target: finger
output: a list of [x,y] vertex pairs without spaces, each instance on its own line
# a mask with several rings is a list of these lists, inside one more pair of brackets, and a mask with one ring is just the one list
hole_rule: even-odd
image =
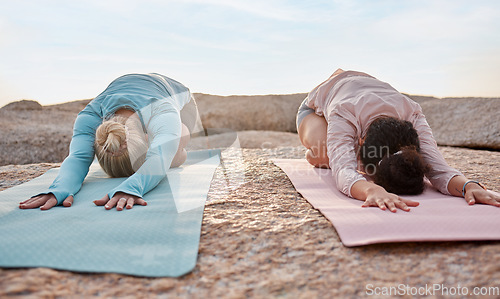
[[376,204],[373,199],[366,199],[362,206],[363,207],[371,207],[375,206],[376,208],[377,204]]
[[140,205],[144,206],[148,205],[146,204],[148,203],[141,198],[136,198],[135,203]]
[[490,205],[500,207],[500,196],[488,191],[484,191],[480,194],[476,194],[476,202]]
[[398,211],[397,210],[394,202],[388,199],[386,201],[385,199],[385,204],[390,211],[394,213]]
[[36,196],[28,199],[22,202],[20,202],[20,205],[28,205],[32,203],[41,199],[44,195],[38,195],[40,196]]
[[475,204],[475,200],[474,196],[472,192],[466,192],[464,197],[466,202],[470,205],[474,205]]
[[50,197],[45,203],[44,205],[39,208],[42,210],[46,210],[50,209],[56,205],[57,205],[57,199],[54,197]]
[[410,207],[415,207],[419,206],[419,202],[406,199],[402,198],[400,198],[400,201],[404,203],[406,205]]
[[27,204],[31,202],[40,198],[41,197],[40,195],[38,196],[32,197],[28,199],[21,202],[20,201],[20,205]]
[[493,200],[494,198],[495,200],[500,202],[500,195],[494,194],[489,191],[487,191],[489,194],[493,196]]
[[29,201],[24,204],[20,204],[19,208],[20,207],[22,209],[26,209],[37,208],[41,206],[46,203],[47,199],[48,198],[44,195],[45,196],[36,197]]
[[104,197],[98,200],[92,201],[98,206],[102,206],[106,204],[109,200],[109,196],[107,195],[104,196]]
[[123,210],[124,207],[127,202],[127,199],[124,197],[120,197],[117,203],[117,205],[116,209],[119,211]]
[[74,197],[71,195],[67,197],[63,202],[63,206],[66,207],[71,207],[74,201]]
[[371,206],[371,202],[367,200],[363,203],[362,207],[370,207]]
[[115,196],[109,200],[105,205],[105,207],[107,210],[111,209],[116,206],[117,203],[121,197]]
[[500,207],[500,202],[499,202],[492,197],[485,197],[475,200],[479,203],[495,206],[496,206]]
[[126,207],[127,209],[131,209],[133,206],[135,201],[133,197],[131,197],[127,199]]
[[382,199],[378,199],[375,201],[378,206],[381,210],[386,210],[386,206],[384,201]]
[[496,202],[495,206],[500,207],[500,196],[498,196],[494,195],[493,198],[493,200],[497,201]]
[[[406,203],[402,200],[395,202],[396,207],[404,211],[409,212],[410,210],[410,209]],[[418,206],[418,203],[417,204]]]

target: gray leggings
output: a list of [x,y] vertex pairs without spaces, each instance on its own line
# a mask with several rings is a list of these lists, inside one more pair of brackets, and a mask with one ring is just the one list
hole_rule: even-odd
[[298,131],[300,124],[305,117],[310,114],[315,112],[314,109],[311,108],[306,105],[306,103],[308,98],[306,97],[300,106],[297,113],[296,120],[297,131]]

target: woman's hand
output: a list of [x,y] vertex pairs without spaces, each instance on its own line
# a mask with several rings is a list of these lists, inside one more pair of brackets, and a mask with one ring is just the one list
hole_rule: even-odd
[[419,205],[419,202],[409,200],[402,198],[395,194],[389,193],[384,190],[384,192],[376,192],[369,194],[362,207],[378,207],[382,210],[386,210],[388,208],[391,212],[395,213],[398,208],[404,211],[409,212],[411,207],[415,207]]
[[392,212],[396,212],[398,208],[406,212],[410,211],[410,207],[415,207],[419,205],[419,203],[415,201],[404,199],[395,194],[387,192],[384,188],[373,183],[361,180],[353,184],[351,190],[351,194],[354,198],[365,201],[362,207],[378,207],[382,210],[388,209]]
[[[47,210],[57,205],[57,200],[53,194],[49,193],[50,194],[44,194],[36,196],[22,202],[20,202],[19,208],[22,209],[29,209],[36,208],[40,207],[41,210]],[[68,207],[72,205],[74,199],[73,196],[68,196],[63,202],[63,206]]]
[[476,203],[491,205],[493,206],[500,207],[500,196],[499,196],[495,194],[490,191],[484,189],[478,185],[475,185],[478,187],[474,187],[466,188],[465,197],[466,202],[470,205],[474,205]]
[[142,198],[122,192],[117,192],[110,200],[108,195],[104,196],[101,200],[95,200],[94,203],[98,206],[105,206],[105,209],[109,210],[116,206],[116,208],[119,212],[125,208],[130,209],[134,206],[132,205],[138,204],[143,206],[147,206],[147,202],[142,199]]
[[[490,191],[486,190],[480,185],[473,181],[465,185],[465,200],[469,205],[473,205],[476,203],[485,204],[500,207],[500,196]],[[458,197],[462,197],[462,189],[464,185],[469,180],[463,176],[454,176],[450,181],[448,186],[448,190],[450,194]]]

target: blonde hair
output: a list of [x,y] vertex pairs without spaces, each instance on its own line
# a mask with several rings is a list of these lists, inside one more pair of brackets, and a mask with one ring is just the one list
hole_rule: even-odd
[[147,140],[142,128],[141,123],[137,115],[133,115],[127,118],[122,116],[115,116],[110,119],[103,122],[97,129],[94,147],[97,158],[104,171],[111,177],[125,177],[130,176],[138,170],[144,162],[148,148]]

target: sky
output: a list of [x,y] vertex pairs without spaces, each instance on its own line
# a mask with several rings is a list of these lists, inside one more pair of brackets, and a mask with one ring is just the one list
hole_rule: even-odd
[[0,107],[12,101],[30,99],[49,104],[96,97],[115,78],[127,73],[157,72],[180,81],[192,91],[221,95],[246,94],[283,94],[308,92],[339,68],[364,71],[390,84],[400,92],[441,97],[458,96],[500,97],[500,1],[426,0],[289,0],[110,0],[55,1],[51,0],[0,0]]

